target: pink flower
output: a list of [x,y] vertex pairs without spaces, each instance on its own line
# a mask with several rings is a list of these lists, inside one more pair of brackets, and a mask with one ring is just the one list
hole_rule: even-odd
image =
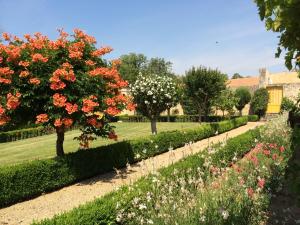
[[264,178],[260,179],[259,177],[258,181],[258,185],[262,190],[264,187],[265,183],[265,179]]

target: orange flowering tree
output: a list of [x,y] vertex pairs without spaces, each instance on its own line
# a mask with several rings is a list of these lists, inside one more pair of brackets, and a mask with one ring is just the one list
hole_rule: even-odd
[[32,35],[26,34],[23,39],[6,33],[2,34],[3,39],[0,43],[0,126],[5,126],[20,119],[46,125],[51,125],[56,129],[57,137],[56,147],[57,155],[60,156],[64,154],[63,145],[65,129],[75,125],[81,126],[83,132],[80,138],[82,147],[87,147],[88,141],[93,134],[104,137],[116,139],[115,132],[108,122],[109,117],[114,116],[126,108],[132,109],[133,105],[128,97],[121,94],[121,89],[127,86],[127,82],[121,79],[118,70],[119,60],[106,61],[101,57],[113,50],[109,47],[102,47],[97,50],[95,38],[86,34],[82,30],[75,29],[72,36],[60,29],[58,39],[53,41],[39,33]]

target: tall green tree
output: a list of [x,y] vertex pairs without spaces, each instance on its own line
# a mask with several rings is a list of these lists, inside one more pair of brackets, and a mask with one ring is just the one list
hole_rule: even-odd
[[249,103],[251,99],[251,94],[248,89],[244,87],[239,87],[241,88],[236,89],[235,94],[236,99],[237,97],[237,103],[236,101],[235,107],[236,107],[238,111],[239,109],[240,116],[242,115],[242,111],[245,106],[245,105]]
[[229,89],[222,90],[220,96],[216,99],[215,104],[216,108],[222,111],[223,117],[225,116],[225,111],[227,111],[229,115],[229,116],[233,114],[234,114],[234,108],[238,100],[234,93],[234,92]]
[[130,53],[131,54],[123,55],[120,58],[122,62],[119,68],[119,71],[123,79],[128,81],[129,83],[133,83],[137,78],[139,74],[144,72],[147,64],[147,58],[146,56],[142,54]]
[[292,69],[294,65],[299,68],[300,64],[300,0],[255,0],[256,4],[257,4],[259,13],[261,20],[264,20],[267,30],[272,30],[272,31],[280,33],[279,38],[278,51],[277,49],[276,57],[279,57],[283,48],[285,52],[285,63],[288,69]]
[[211,110],[211,108],[216,100],[220,95],[222,90],[226,90],[226,84],[227,76],[216,69],[212,69],[201,66],[197,68],[193,67],[188,71],[187,71],[185,76],[184,81],[186,88],[186,92],[187,96],[191,98],[193,102],[197,107],[199,116],[199,122],[201,122],[201,118],[203,114],[206,118]]
[[172,75],[172,63],[169,61],[167,61],[163,58],[159,58],[155,57],[157,58],[152,58],[147,62],[146,71],[147,74],[156,74],[162,76],[167,76]]
[[251,110],[252,110],[254,114],[258,115],[260,117],[264,116],[266,114],[268,102],[269,100],[269,96],[268,92],[266,88],[260,88],[255,91],[251,101]]

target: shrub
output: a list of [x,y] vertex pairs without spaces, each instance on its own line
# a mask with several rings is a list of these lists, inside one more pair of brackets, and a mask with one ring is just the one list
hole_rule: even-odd
[[241,87],[237,89],[236,89],[235,93],[235,97],[238,99],[235,106],[240,113],[240,115],[242,115],[242,111],[245,106],[245,105],[249,103],[251,99],[251,94],[247,88]]
[[257,115],[248,115],[248,121],[253,122],[255,122],[259,120],[259,116]]
[[266,112],[269,98],[269,95],[267,89],[263,88],[257,89],[254,93],[253,97],[251,101],[251,108],[254,114],[256,114],[260,117],[264,116]]
[[[153,177],[149,176],[145,178],[142,178],[134,184],[134,188],[129,189],[127,185],[120,189],[94,201],[81,206],[69,212],[64,213],[51,219],[47,219],[36,224],[50,225],[55,224],[65,225],[70,224],[76,225],[77,224],[117,224],[116,219],[118,211],[116,205],[121,203],[121,207],[130,208],[130,204],[134,197],[141,195],[145,195],[151,189]],[[180,171],[188,170],[190,174],[205,170],[205,158],[211,156],[211,159],[215,165],[220,165],[227,166],[231,163],[233,156],[240,157],[246,153],[255,143],[254,139],[259,137],[259,129],[255,129],[247,132],[234,138],[228,140],[226,145],[224,147],[220,146],[220,148],[216,153],[211,155],[208,150],[208,149],[198,154],[190,156],[168,167],[164,168],[159,171],[162,177],[172,180],[172,177],[175,170]]]
[[0,171],[0,207],[4,206],[39,195],[45,192],[49,192],[76,182],[111,170],[114,168],[120,168],[125,166],[127,162],[131,163],[168,151],[170,147],[177,148],[185,145],[185,143],[192,141],[197,141],[215,135],[217,131],[221,133],[246,124],[247,122],[247,117],[242,117],[231,120],[225,121],[217,123],[205,124],[196,129],[191,129],[184,132],[177,131],[163,132],[149,138],[142,138],[130,141],[125,141],[109,145],[87,150],[81,150],[77,152],[68,154],[60,158],[47,159],[28,162],[18,165],[6,167],[2,167]]
[[290,99],[286,97],[283,97],[280,108],[280,112],[288,111],[288,112],[294,109],[295,105],[293,101]]

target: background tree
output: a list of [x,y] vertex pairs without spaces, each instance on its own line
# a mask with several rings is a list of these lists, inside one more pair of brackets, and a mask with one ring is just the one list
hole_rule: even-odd
[[191,98],[197,107],[199,116],[199,122],[201,122],[201,117],[203,113],[207,117],[210,111],[213,104],[220,95],[222,90],[225,90],[227,77],[226,75],[215,69],[212,69],[201,66],[197,68],[194,67],[187,71],[184,80],[186,91],[187,96]]
[[242,76],[238,73],[234,73],[231,79],[235,79],[242,78],[244,77]]
[[140,73],[144,73],[147,63],[147,57],[144,55],[142,54],[130,53],[126,55],[122,55],[120,58],[121,62],[122,62],[120,66],[119,71],[123,79],[128,81],[130,83],[134,83],[139,74]]
[[238,100],[233,92],[229,89],[224,89],[226,90],[222,90],[220,96],[216,99],[215,104],[216,108],[222,111],[223,117],[225,116],[225,111],[227,111],[229,115],[229,116],[234,114],[234,106],[236,105],[237,101]]
[[242,116],[242,111],[246,104],[247,105],[251,100],[251,94],[247,88],[242,87],[235,89],[235,96],[237,99],[235,106],[239,112],[240,116]]
[[162,58],[151,58],[147,63],[145,70],[145,73],[150,75],[155,74],[161,76],[172,76],[172,63]]
[[6,42],[4,44],[0,43],[0,126],[4,126],[18,117],[40,124],[53,126],[57,134],[56,150],[58,157],[64,154],[63,146],[65,130],[75,124],[82,126],[82,141],[88,135],[94,134],[98,136],[116,138],[113,127],[109,125],[107,117],[116,115],[125,108],[132,108],[129,99],[120,93],[120,89],[127,86],[126,82],[121,79],[117,69],[120,62],[116,59],[108,63],[100,57],[113,50],[109,47],[103,47],[99,49],[95,48],[96,40],[92,37],[77,29],[76,29],[70,39],[68,34],[61,30],[59,38],[53,42],[39,33],[32,35],[24,35],[25,40],[4,33],[3,37]]
[[261,0],[255,0],[258,7],[260,18],[265,21],[266,28],[269,30],[280,33],[279,38],[278,50],[275,57],[279,57],[282,51],[282,47],[285,51],[285,64],[290,71],[293,67],[293,63],[295,62],[295,66],[299,68],[300,64],[300,4],[299,0]]
[[166,77],[155,75],[144,76],[140,75],[137,79],[134,84],[130,85],[131,93],[137,106],[137,110],[150,119],[151,123],[151,130],[153,134],[157,133],[156,123],[157,119],[162,112],[166,110],[170,105],[174,104],[174,100],[178,99],[177,85],[173,78],[166,76]]
[[269,98],[269,96],[268,92],[266,88],[260,88],[255,91],[251,101],[251,106],[250,104],[251,110],[252,110],[254,114],[258,115],[260,117],[264,116],[266,112]]

